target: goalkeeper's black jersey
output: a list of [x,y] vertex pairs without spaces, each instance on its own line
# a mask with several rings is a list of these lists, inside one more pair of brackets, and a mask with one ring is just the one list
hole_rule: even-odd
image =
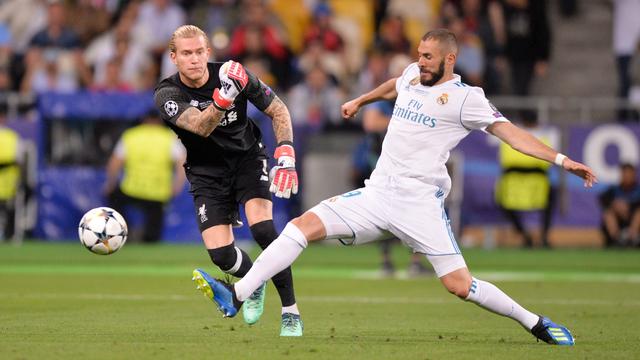
[[221,122],[208,137],[202,137],[179,127],[175,124],[179,116],[189,107],[195,107],[202,111],[212,104],[212,96],[214,89],[220,87],[218,72],[223,63],[208,63],[209,79],[206,84],[199,88],[191,88],[182,83],[177,73],[161,81],[156,87],[154,93],[154,100],[163,120],[175,131],[187,150],[187,165],[191,167],[209,167],[224,164],[224,157],[234,157],[254,147],[261,139],[261,134],[259,129],[247,115],[248,100],[260,110],[266,109],[271,103],[275,97],[274,92],[253,74],[247,71],[248,79],[247,87],[236,97],[232,107],[226,113]]

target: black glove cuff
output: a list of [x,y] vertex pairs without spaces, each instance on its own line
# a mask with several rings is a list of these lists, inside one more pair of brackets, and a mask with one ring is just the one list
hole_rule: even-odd
[[279,142],[277,145],[277,147],[284,145],[288,145],[293,146],[293,142],[291,141],[286,140]]

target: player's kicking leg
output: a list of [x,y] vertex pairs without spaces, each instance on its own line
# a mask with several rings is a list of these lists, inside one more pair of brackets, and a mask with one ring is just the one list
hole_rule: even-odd
[[[282,308],[281,336],[302,336],[303,330],[300,318],[300,313],[295,298],[292,273],[290,266],[283,270],[272,277],[271,279],[280,297]],[[264,251],[278,236],[272,220],[265,220],[252,225],[250,229],[255,240]],[[251,309],[256,307],[255,302],[250,302],[252,295],[245,302],[243,309],[243,315],[247,323],[252,324],[249,321],[252,313]],[[263,306],[261,301],[260,306]]]
[[[465,266],[441,276],[441,281],[448,291],[467,301],[475,303],[481,307],[497,314],[511,318],[518,322],[538,339],[550,344],[559,345],[574,345],[574,340],[570,332],[566,327],[554,323],[549,318],[537,315],[525,309],[494,285],[488,282],[473,278]],[[439,274],[447,257],[440,257],[434,260],[434,256],[429,258]]]
[[[232,317],[240,310],[244,301],[249,298],[254,291],[272,277],[291,265],[307,246],[308,242],[325,239],[326,233],[323,223],[313,212],[308,212],[293,220],[287,225],[278,238],[271,243],[260,255],[253,264],[251,270],[240,280],[232,285],[216,279],[205,279],[213,290],[212,300],[216,302],[220,310],[225,316]],[[302,322],[298,316],[290,316],[283,313],[283,321],[288,329],[283,332],[299,328],[302,332]]]

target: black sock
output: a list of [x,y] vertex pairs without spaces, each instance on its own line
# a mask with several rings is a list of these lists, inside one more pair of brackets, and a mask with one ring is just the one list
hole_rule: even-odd
[[[295,298],[292,275],[291,268],[289,266],[271,278],[281,298],[282,307],[290,306],[296,303]],[[276,239],[278,235],[272,220],[268,220],[257,223],[250,227],[251,232],[254,239],[263,250]]]
[[[250,269],[252,265],[252,261],[248,254],[241,249],[238,248],[233,244],[213,249],[207,249],[208,252],[213,263],[223,271],[237,277],[243,277]],[[238,265],[238,256],[242,257]]]

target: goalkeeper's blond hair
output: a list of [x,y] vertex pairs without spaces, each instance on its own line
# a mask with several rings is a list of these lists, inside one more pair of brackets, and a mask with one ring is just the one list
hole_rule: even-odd
[[202,36],[205,42],[209,48],[209,41],[207,36],[203,30],[198,27],[194,25],[182,25],[175,30],[172,35],[169,41],[168,45],[169,51],[175,53],[176,51],[176,39],[181,38],[191,38],[199,36]]

